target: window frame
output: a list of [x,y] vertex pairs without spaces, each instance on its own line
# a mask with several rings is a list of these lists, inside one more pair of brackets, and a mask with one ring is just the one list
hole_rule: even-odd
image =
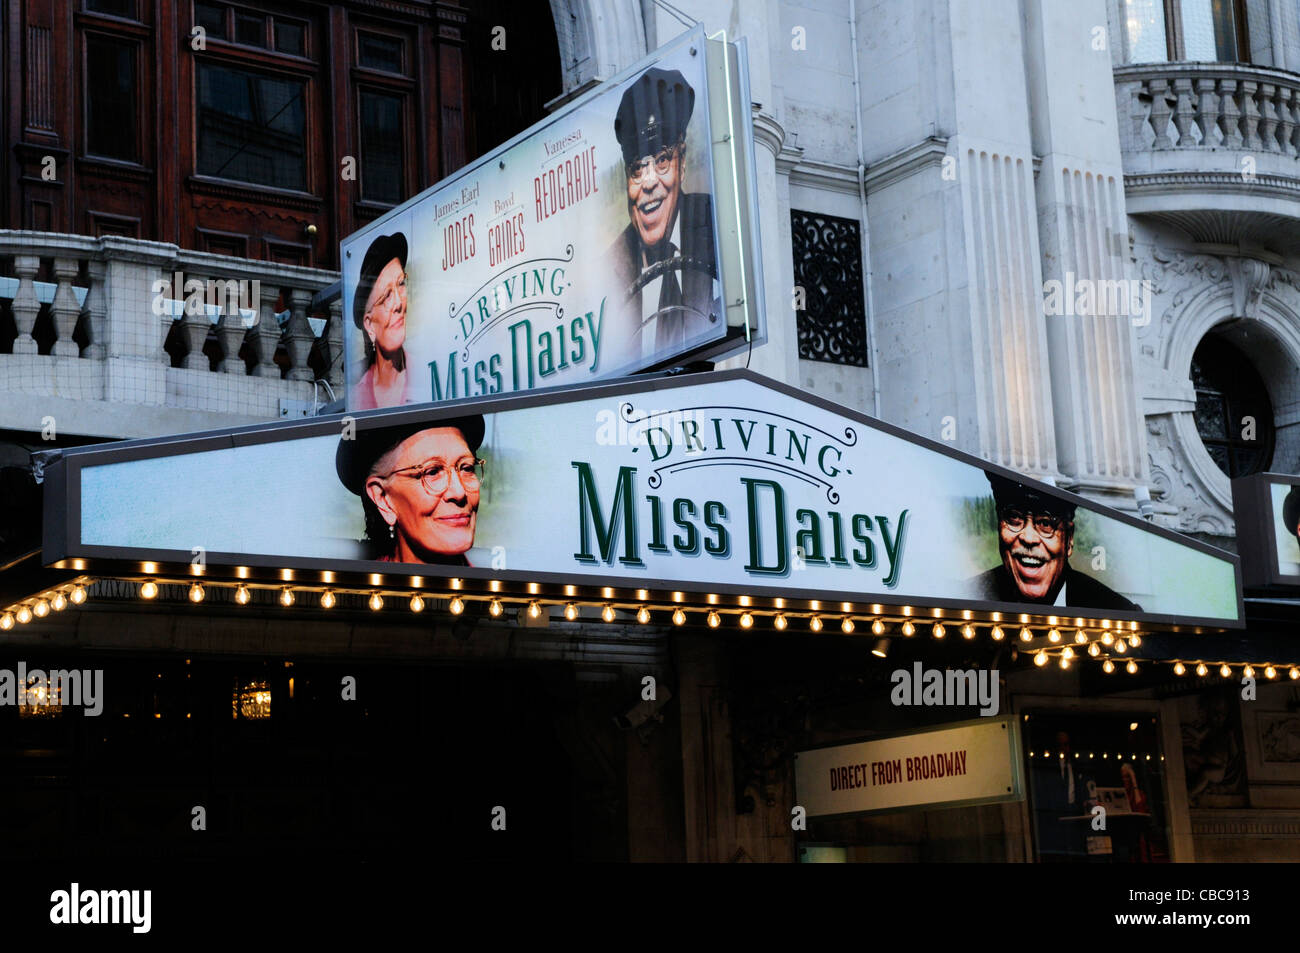
[[[284,16],[304,27],[304,55],[286,54],[273,49],[249,46],[220,38],[209,38],[203,50],[192,50],[190,75],[192,120],[188,131],[192,156],[188,171],[189,181],[199,185],[263,191],[272,196],[320,199],[322,186],[310,146],[318,137],[317,98],[322,78],[322,65],[313,59],[315,25],[313,21]],[[201,115],[199,100],[199,73],[204,65],[236,70],[302,83],[304,124],[303,145],[304,184],[302,189],[291,189],[222,175],[218,176],[199,172],[198,162]],[[255,11],[265,19],[267,34],[273,41],[275,13],[221,0],[228,29],[232,27],[235,11],[239,9]],[[189,5],[190,20],[182,26],[186,35],[196,22],[197,0]]]
[[[1189,379],[1196,399],[1193,414],[1193,424],[1200,442],[1217,469],[1230,480],[1268,471],[1272,465],[1276,450],[1277,424],[1273,398],[1249,354],[1232,342],[1214,333],[1213,328],[1196,344],[1189,368]],[[1197,383],[1197,370],[1207,379],[1212,374],[1205,371],[1205,362],[1196,360],[1203,347],[1216,345],[1220,349],[1216,370],[1231,372],[1248,368],[1254,379],[1248,382],[1252,390],[1257,389],[1268,407],[1267,419],[1256,419],[1256,441],[1246,441],[1236,436],[1241,421],[1235,421],[1234,407],[1239,411],[1243,394],[1225,390],[1207,380],[1205,387]],[[1201,429],[1197,416],[1203,394],[1214,398],[1218,403],[1225,425],[1223,435],[1206,435]],[[1257,468],[1236,473],[1235,456],[1238,451],[1248,451],[1259,455],[1260,462]],[[1211,448],[1221,448],[1226,452],[1227,471],[1223,470],[1215,459]]]
[[[362,92],[395,96],[400,99],[402,139],[402,178],[400,192],[408,198],[419,190],[412,188],[416,172],[417,112],[417,84],[413,75],[418,54],[418,34],[404,32],[371,21],[354,18],[350,23],[350,72],[349,93],[356,138],[356,154],[359,161],[362,156]],[[401,45],[402,74],[360,65],[362,33],[398,40]],[[402,200],[391,204],[364,197],[365,173],[364,167],[356,182],[353,206],[359,218],[368,220],[400,205]]]
[[[81,134],[78,138],[79,158],[87,161],[136,169],[146,169],[146,150],[142,115],[150,106],[142,96],[145,40],[134,31],[104,29],[97,23],[87,21],[78,32],[78,45],[80,76],[79,93],[79,116]],[[90,113],[91,101],[89,81],[89,46],[96,39],[125,44],[131,47],[134,58],[133,71],[133,90],[139,109],[132,115],[134,158],[128,159],[101,154],[90,150]],[[107,23],[125,24],[133,22],[107,17]],[[100,14],[90,14],[94,17],[104,16]]]
[[[1182,0],[1161,0],[1164,19],[1167,63],[1184,62],[1205,62],[1187,60],[1183,35]],[[1250,64],[1250,48],[1245,4],[1246,0],[1230,0],[1233,18],[1234,40],[1236,47],[1236,57],[1230,61],[1214,61]],[[1129,57],[1128,35],[1126,29],[1123,34],[1125,47],[1125,62],[1136,65]],[[1125,17],[1124,0],[1121,0],[1118,11],[1121,18]]]

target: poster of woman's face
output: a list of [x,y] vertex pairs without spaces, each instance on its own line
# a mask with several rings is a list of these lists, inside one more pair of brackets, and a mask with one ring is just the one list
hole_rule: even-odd
[[368,558],[389,562],[471,565],[466,555],[475,542],[485,462],[477,456],[486,428],[482,417],[474,416],[438,421],[432,424],[414,423],[375,429],[339,439],[334,463],[341,484],[358,498],[364,517]]

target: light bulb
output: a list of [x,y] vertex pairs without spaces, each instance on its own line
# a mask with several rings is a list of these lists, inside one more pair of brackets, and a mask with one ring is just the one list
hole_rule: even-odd
[[1126,671],[1130,674],[1136,674],[1138,670],[1137,664],[1134,660],[1130,659],[1126,666]]
[[1005,633],[1001,626],[994,625],[990,632],[991,638],[995,641],[1002,641],[1005,637]]
[[706,618],[708,626],[712,628],[716,628],[720,625],[721,619],[719,614],[714,610],[710,610]]
[[293,605],[295,597],[293,592],[290,588],[286,587],[281,590],[279,597],[280,604],[285,607],[289,607]]
[[1254,678],[1255,674],[1255,669],[1249,664],[1244,667],[1243,672],[1243,676],[1247,679]]
[[62,611],[66,608],[68,603],[65,595],[61,592],[56,592],[50,600],[51,607],[56,611]]
[[681,626],[686,622],[686,616],[684,612],[681,608],[675,608],[672,614],[672,621],[674,625]]
[[1289,671],[1289,678],[1292,680],[1300,680],[1300,669],[1295,666],[1292,666]]
[[1266,666],[1264,673],[1266,678],[1271,680],[1276,678],[1276,668],[1271,664]]
[[188,595],[190,600],[195,603],[202,602],[205,596],[205,591],[203,586],[199,582],[194,582],[189,589]]
[[1066,659],[1073,659],[1075,655],[1073,648],[1067,645],[1062,651],[1062,657]]
[[901,627],[901,632],[908,637],[912,636],[915,632],[915,626],[909,619],[904,621]]
[[33,607],[33,611],[36,617],[43,618],[49,614],[50,610],[50,605],[45,599],[39,599]]
[[578,617],[579,611],[577,605],[573,603],[569,603],[565,605],[564,614],[566,620],[573,621]]
[[1048,657],[1044,650],[1040,649],[1035,655],[1034,660],[1034,664],[1039,667],[1045,666],[1048,661]]
[[810,618],[810,629],[815,632],[820,632],[824,626],[819,616],[815,615]]
[[17,609],[15,615],[16,620],[21,624],[26,624],[30,622],[32,618],[32,613],[30,608],[24,604]]
[[786,629],[788,624],[787,619],[783,613],[778,613],[774,618],[774,626],[777,630],[782,631]]
[[412,595],[409,602],[409,607],[412,612],[417,613],[422,612],[425,606],[424,600],[421,595],[417,593]]
[[251,594],[249,590],[246,586],[241,584],[237,588],[235,594],[235,601],[241,605],[245,605],[249,603],[251,599]]
[[1108,631],[1104,631],[1101,637],[1102,644],[1106,646],[1111,646],[1114,642],[1114,636]]
[[1180,662],[1176,662],[1173,667],[1173,670],[1176,675],[1181,676],[1185,675],[1186,671],[1186,666]]
[[72,591],[70,595],[71,602],[76,605],[81,605],[87,600],[87,591],[85,587],[81,585],[77,585]]
[[14,626],[15,622],[13,614],[5,611],[3,614],[0,614],[0,630],[7,631],[11,630]]
[[1052,628],[1049,630],[1048,637],[1049,641],[1055,644],[1061,642],[1061,632],[1056,628]]
[[1113,663],[1110,659],[1106,659],[1102,664],[1102,668],[1105,673],[1109,674],[1114,672],[1115,667]]
[[747,629],[751,628],[753,624],[753,617],[751,613],[747,612],[743,612],[740,616],[739,620],[739,624],[742,628]]
[[323,609],[332,609],[336,604],[336,595],[330,590],[326,590],[322,592],[320,599],[320,604]]
[[1231,668],[1227,663],[1223,663],[1219,671],[1221,676],[1221,677],[1228,678],[1231,674]]
[[603,620],[608,623],[614,621],[615,617],[615,610],[611,605],[605,604],[602,609],[601,616]]
[[1020,634],[1021,641],[1026,642],[1032,641],[1033,637],[1032,631],[1027,627],[1022,627]]
[[368,602],[369,608],[377,612],[383,608],[383,600],[381,595],[377,591],[370,596]]
[[1208,667],[1203,663],[1198,663],[1196,670],[1196,675],[1199,677],[1205,677],[1208,673]]
[[879,636],[883,635],[886,630],[886,625],[881,619],[875,619],[871,625],[871,630],[874,635]]
[[1128,637],[1128,641],[1131,646],[1136,648],[1140,646],[1142,641],[1140,635],[1134,631]]
[[636,616],[638,623],[644,624],[649,623],[651,617],[648,608],[642,605],[638,610]]
[[453,596],[449,603],[449,611],[453,614],[458,615],[463,613],[465,606],[464,601],[458,596]]
[[1128,649],[1128,646],[1125,640],[1121,638],[1122,639],[1116,639],[1114,643],[1114,648],[1117,653],[1122,654],[1126,653]]
[[961,633],[964,638],[968,640],[974,639],[976,634],[975,627],[968,623],[961,626]]
[[1059,665],[1061,669],[1065,670],[1070,668],[1071,664],[1071,660],[1063,655],[1059,659]]
[[850,634],[854,631],[855,627],[853,620],[850,617],[846,616],[842,619],[841,626],[842,632],[846,634]]
[[493,598],[489,604],[489,612],[492,617],[499,617],[503,612],[503,606],[499,599]]
[[942,623],[936,622],[932,627],[932,634],[934,638],[941,639],[945,637],[946,633],[946,629]]
[[141,584],[140,591],[140,596],[144,599],[152,599],[156,597],[158,593],[158,587],[156,583],[151,580]]
[[1093,657],[1098,657],[1101,652],[1100,646],[1096,642],[1089,644],[1088,649],[1089,655]]
[[527,611],[528,616],[535,619],[541,616],[541,605],[536,601],[532,601],[528,604]]

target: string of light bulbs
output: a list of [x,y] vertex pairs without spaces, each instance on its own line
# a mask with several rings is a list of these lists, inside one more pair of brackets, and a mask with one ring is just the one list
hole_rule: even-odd
[[[767,618],[775,631],[786,631],[796,622],[807,625],[808,631],[819,633],[831,625],[847,636],[863,627],[874,636],[914,638],[925,630],[933,640],[943,640],[951,634],[972,642],[982,629],[993,642],[1004,642],[1012,635],[1024,647],[1045,639],[1033,653],[1033,661],[1040,669],[1054,660],[1061,669],[1068,669],[1085,655],[1097,662],[1108,675],[1120,668],[1133,675],[1147,665],[1170,665],[1176,675],[1208,676],[1213,669],[1224,679],[1239,670],[1247,678],[1258,673],[1271,680],[1282,677],[1300,681],[1300,667],[1294,664],[1174,659],[1124,659],[1129,650],[1143,644],[1136,622],[1071,620],[1050,616],[1036,634],[1027,615],[1021,614],[1017,623],[997,612],[991,614],[992,621],[975,620],[970,609],[947,615],[943,609],[931,609],[929,618],[908,605],[893,614],[874,604],[872,614],[827,611],[747,608],[655,607],[653,611],[668,612],[671,623],[679,628],[700,615],[708,628],[720,629],[725,619],[734,617],[740,630],[750,630]],[[233,601],[242,607],[253,602],[252,590],[273,591],[277,602],[286,609],[299,603],[299,596],[314,597],[321,609],[334,609],[341,594],[360,596],[372,611],[381,611],[391,602],[420,614],[432,597],[443,601],[451,615],[462,615],[469,602],[486,602],[489,616],[500,619],[510,604],[534,620],[555,606],[567,622],[579,620],[583,607],[596,608],[603,622],[617,622],[619,611],[631,614],[640,625],[654,620],[651,604],[627,601],[499,596],[493,593],[452,592],[435,596],[373,588],[295,586],[272,583],[205,583],[201,581],[145,579],[139,583],[138,596],[147,601],[158,598],[161,584],[184,586],[190,603],[204,603],[211,587],[234,589]],[[0,612],[0,630],[6,631],[85,601],[91,580],[82,579],[41,593]],[[451,588],[460,590],[462,580],[452,579]]]

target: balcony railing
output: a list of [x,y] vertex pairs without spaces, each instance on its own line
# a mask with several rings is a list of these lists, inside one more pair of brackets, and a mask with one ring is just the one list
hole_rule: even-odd
[[[212,414],[213,427],[237,419],[284,417],[287,405],[299,410],[326,403],[343,388],[341,311],[337,299],[325,308],[311,306],[316,293],[337,279],[337,273],[185,250],[172,245],[115,237],[102,238],[26,231],[0,231],[0,389],[4,394],[91,400]],[[7,413],[0,412],[0,427],[35,429]]]
[[1300,155],[1300,76],[1280,71],[1230,64],[1173,63],[1126,66],[1114,71],[1122,123],[1126,115],[1134,122],[1133,141],[1153,150],[1190,149],[1217,149],[1240,150],[1293,157]]
[[1127,65],[1114,71],[1128,213],[1158,217],[1188,233],[1196,241],[1223,244],[1252,243],[1282,249],[1300,246],[1300,75],[1273,69],[1227,63],[1181,63]]

